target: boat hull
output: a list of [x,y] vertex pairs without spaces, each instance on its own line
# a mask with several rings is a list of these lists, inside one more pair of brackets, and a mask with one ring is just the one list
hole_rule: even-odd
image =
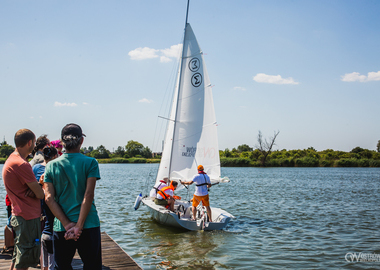
[[223,210],[219,208],[215,208],[211,207],[212,217],[213,222],[207,222],[205,216],[198,218],[194,220],[191,219],[191,203],[184,201],[179,201],[177,200],[175,204],[176,212],[173,212],[160,205],[156,205],[152,199],[148,197],[142,199],[142,203],[147,206],[151,215],[158,223],[169,226],[174,227],[180,228],[193,231],[196,230],[203,230],[208,231],[217,230],[221,230],[226,227],[228,223],[234,216]]

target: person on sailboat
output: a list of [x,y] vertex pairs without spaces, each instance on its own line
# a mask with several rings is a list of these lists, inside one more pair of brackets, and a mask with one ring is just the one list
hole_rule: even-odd
[[186,185],[191,185],[192,183],[196,183],[196,187],[195,192],[193,196],[192,209],[193,215],[193,219],[195,219],[196,215],[196,209],[200,202],[202,202],[202,205],[206,207],[207,213],[209,220],[209,222],[212,222],[211,207],[210,209],[209,201],[208,188],[212,187],[211,186],[211,182],[209,176],[204,172],[204,168],[203,165],[199,165],[197,169],[198,169],[198,174],[194,176],[193,180],[191,181],[181,181],[181,184]]
[[164,177],[163,180],[161,180],[154,185],[150,192],[150,197],[154,199],[156,198],[157,194],[157,192],[163,188],[168,186],[168,181],[169,181],[168,177]]
[[174,206],[175,200],[173,196],[174,196],[174,190],[177,188],[178,184],[176,181],[172,181],[172,182],[171,186],[167,186],[162,188],[162,189],[157,192],[157,196],[155,200],[154,199],[155,204],[159,205],[163,205],[167,208],[174,212]]

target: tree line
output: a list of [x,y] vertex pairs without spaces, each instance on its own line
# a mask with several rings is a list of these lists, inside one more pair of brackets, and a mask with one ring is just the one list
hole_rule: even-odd
[[267,152],[260,151],[259,149],[253,149],[247,145],[243,144],[231,150],[227,149],[220,151],[221,162],[221,166],[226,167],[230,166],[251,167],[380,167],[380,149],[376,151],[356,147],[349,152],[337,151],[330,149],[318,151],[311,147],[301,150],[286,150],[286,149]]
[[[271,150],[275,144],[275,140],[279,132],[274,132],[274,136],[268,140],[263,137],[259,130],[258,143],[254,148],[246,144],[242,144],[235,148],[222,150],[219,151],[221,163],[222,167],[234,166],[247,167],[380,167],[380,140],[378,141],[376,151],[355,147],[349,152],[337,151],[330,149],[318,151],[311,147],[301,150]],[[85,155],[93,157],[97,159],[102,163],[136,163],[159,162],[161,156],[156,154],[153,159],[153,154],[149,147],[145,146],[137,141],[129,140],[126,146],[118,146],[116,150],[112,152],[107,149],[102,145],[96,148],[91,146],[87,148],[83,147],[80,151]],[[7,157],[14,151],[14,147],[3,141],[0,145],[0,163],[4,163]]]

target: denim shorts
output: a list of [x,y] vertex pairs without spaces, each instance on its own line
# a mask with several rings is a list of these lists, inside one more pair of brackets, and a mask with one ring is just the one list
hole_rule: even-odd
[[13,257],[12,259],[15,263],[15,268],[21,268],[36,267],[39,262],[41,248],[40,244],[41,228],[41,223],[39,218],[32,219],[30,220],[26,220],[20,216],[13,216],[12,214],[11,223],[15,236],[14,243],[15,241]]

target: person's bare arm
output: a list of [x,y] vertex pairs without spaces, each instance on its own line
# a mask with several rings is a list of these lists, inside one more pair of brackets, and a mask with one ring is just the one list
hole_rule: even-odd
[[46,203],[56,218],[58,218],[64,227],[66,231],[67,231],[75,225],[75,223],[70,221],[64,213],[59,205],[55,200],[55,189],[53,184],[48,182],[45,182],[45,199]]
[[186,185],[190,185],[194,182],[192,180],[190,181],[180,181],[181,184]]
[[92,205],[94,198],[96,182],[96,177],[91,177],[87,179],[86,191],[85,192],[84,198],[82,202],[81,208],[78,220],[76,224],[71,230],[66,233],[65,238],[68,239],[78,239],[83,228],[84,224]]
[[[40,199],[44,199],[44,193],[41,187],[37,181],[33,182],[27,182],[27,184],[29,188],[34,194],[36,198]],[[25,196],[34,197],[30,192],[28,194],[28,191],[25,195]]]

